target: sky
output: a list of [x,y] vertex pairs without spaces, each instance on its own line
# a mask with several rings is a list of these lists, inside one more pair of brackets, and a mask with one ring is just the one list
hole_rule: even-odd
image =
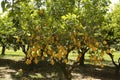
[[119,0],[111,0],[112,4],[110,5],[114,6],[113,5],[119,2]]
[[111,1],[113,4],[118,2],[120,0],[111,0]]
[[[111,4],[113,7],[113,4],[117,3],[119,0],[111,0],[112,4]],[[2,12],[1,3],[2,0],[0,0],[0,12]]]

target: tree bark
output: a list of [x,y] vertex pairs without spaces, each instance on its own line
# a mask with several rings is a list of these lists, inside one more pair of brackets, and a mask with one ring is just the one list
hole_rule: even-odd
[[59,63],[59,65],[61,69],[62,70],[65,77],[65,80],[68,79],[66,80],[71,80],[72,76],[71,73],[72,69],[69,69],[65,63]]
[[[78,62],[74,62],[72,65],[68,65],[64,63],[59,62],[58,65],[61,69],[64,75],[64,79],[65,78],[64,80],[68,80],[72,80],[72,74],[71,74],[74,68],[78,67]],[[63,80],[63,77],[62,79],[59,80]]]
[[85,54],[86,53],[82,53],[82,55],[79,62],[80,62],[80,66],[84,66]]
[[6,47],[4,44],[2,47],[2,51],[1,55],[5,55],[5,51]]
[[116,64],[113,57],[115,57],[110,53],[107,54],[110,56],[110,57],[112,61],[112,62],[115,66],[116,67],[115,74],[118,75],[120,70],[120,59],[119,57],[118,62],[119,64]]
[[85,57],[85,53],[90,49],[88,49],[85,47],[86,48],[81,48],[81,51],[78,50],[78,54],[82,54],[79,61],[80,62],[80,66],[84,66]]

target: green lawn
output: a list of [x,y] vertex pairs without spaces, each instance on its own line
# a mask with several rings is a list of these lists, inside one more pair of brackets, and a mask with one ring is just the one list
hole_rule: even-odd
[[[17,61],[21,59],[22,57],[23,59],[25,55],[24,54],[21,50],[15,51],[11,49],[10,50],[6,49],[5,55],[6,54],[5,56],[0,56],[0,58],[9,59],[11,59]],[[106,53],[104,56],[104,62],[102,62],[106,65],[113,65],[111,61],[111,59]],[[71,52],[69,55],[69,59],[74,60],[76,60],[78,54],[75,52]],[[117,63],[118,61],[118,60],[120,57],[120,51],[117,51],[113,53],[114,57],[114,59]],[[85,64],[89,64],[89,56],[91,55],[87,54],[85,56]],[[1,53],[1,49],[0,47],[0,51]]]
[[[113,53],[114,57],[114,60],[117,61],[118,61],[118,60],[120,57],[120,51],[117,51]],[[104,58],[105,60],[110,61],[111,60],[109,56],[106,54],[105,53]]]
[[[110,59],[109,55],[105,54],[103,57],[104,61],[103,60],[104,65],[110,66],[114,66],[112,62],[111,61],[111,57]],[[120,58],[120,51],[116,51],[113,53],[115,62],[118,63],[118,59]],[[69,55],[69,59],[74,60],[76,60],[78,54],[76,53],[72,53],[72,51]],[[91,64],[89,60],[89,58],[90,54],[86,53],[85,56],[85,64]]]
[[[7,50],[9,49],[6,49],[5,54],[5,56],[1,56],[0,54],[0,58],[9,59],[11,59],[17,61],[22,59],[22,57],[23,59],[25,55],[24,54],[21,50],[14,51],[13,49]],[[1,53],[1,49],[0,47],[0,51]]]

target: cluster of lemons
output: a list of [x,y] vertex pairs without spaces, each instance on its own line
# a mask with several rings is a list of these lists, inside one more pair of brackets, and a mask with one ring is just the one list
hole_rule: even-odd
[[[49,41],[50,40],[45,46],[47,46],[43,48],[43,46],[39,44],[39,46],[37,42],[34,42],[31,44],[32,48],[30,48],[30,49],[27,53],[27,57],[26,64],[31,64],[33,62],[37,64],[38,64],[39,60],[42,59],[40,60],[44,61],[46,56],[47,58],[48,56],[50,64],[53,65],[54,65],[56,61],[62,61],[63,63],[67,63],[68,61],[69,60],[65,57],[68,53],[68,48],[70,51],[73,47],[73,46],[77,48],[75,49],[80,49],[82,45],[80,39],[78,39],[76,38],[79,37],[77,32],[72,32],[74,33],[69,35],[70,40],[74,43],[67,45],[69,46],[63,45],[59,45],[62,43],[59,43],[59,39],[60,40],[58,36],[53,37],[55,36],[50,37]],[[87,46],[95,53],[96,53],[99,47],[100,43],[95,40],[95,38],[93,38],[86,34],[87,35],[83,35],[84,37],[85,38],[81,38],[83,41],[85,46]],[[90,59],[91,62],[95,62],[94,63],[95,66],[96,64],[101,62],[102,61],[102,58],[104,54],[104,51],[101,51],[100,53],[100,57],[98,57],[95,55],[91,56]],[[31,41],[32,39],[36,39],[38,41],[42,38],[38,36],[35,37],[35,35],[31,35],[32,37]],[[82,53],[81,53],[77,56],[76,61],[80,61],[80,59],[82,55]],[[107,42],[105,41],[103,41],[103,45],[107,46]],[[56,47],[55,49],[51,48],[53,47],[52,44],[55,43],[55,47]],[[107,48],[106,53],[110,53],[110,50],[108,49]],[[101,63],[101,67],[105,66]],[[43,52],[41,54],[41,50],[42,48]],[[50,44],[48,43],[51,42]]]

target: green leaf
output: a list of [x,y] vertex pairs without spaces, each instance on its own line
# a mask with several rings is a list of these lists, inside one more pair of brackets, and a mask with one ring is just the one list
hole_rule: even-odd
[[5,11],[5,1],[3,1],[2,0],[1,5],[3,12]]

